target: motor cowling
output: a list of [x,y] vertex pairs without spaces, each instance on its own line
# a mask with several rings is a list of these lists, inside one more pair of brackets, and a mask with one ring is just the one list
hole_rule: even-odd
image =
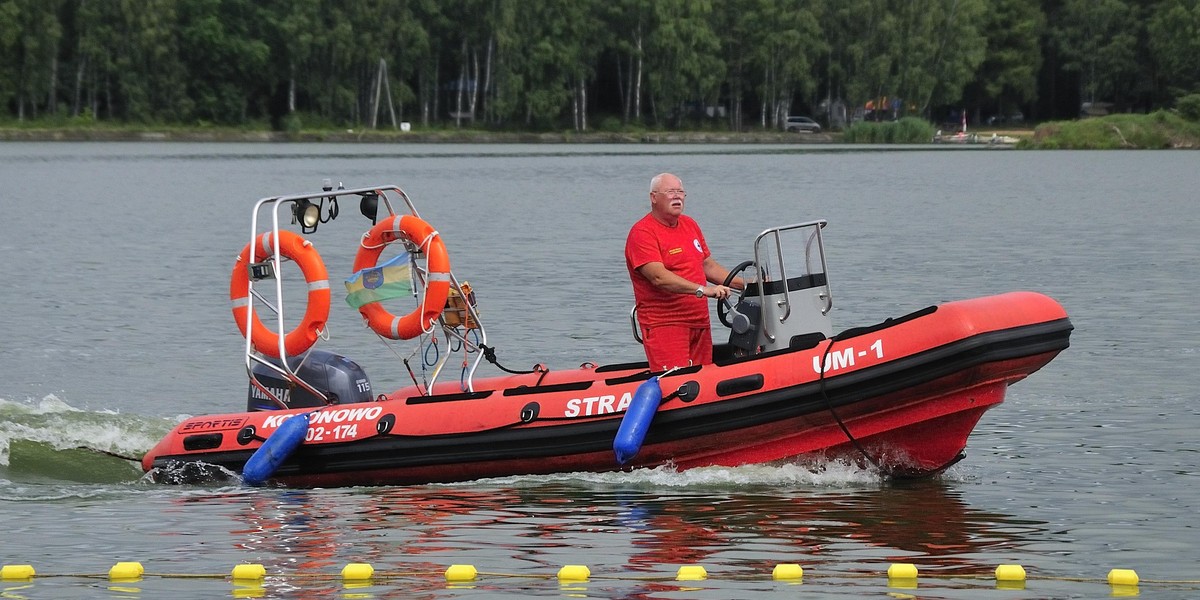
[[[372,389],[368,378],[362,367],[349,358],[329,351],[313,349],[302,357],[289,357],[288,364],[298,377],[314,388],[326,394],[332,404],[345,404],[372,401]],[[255,363],[251,371],[256,380],[290,408],[316,407],[326,405],[321,398],[266,365]],[[277,403],[250,382],[248,386],[247,409],[253,411],[282,409]],[[282,364],[278,359],[271,359],[272,363],[278,366]]]

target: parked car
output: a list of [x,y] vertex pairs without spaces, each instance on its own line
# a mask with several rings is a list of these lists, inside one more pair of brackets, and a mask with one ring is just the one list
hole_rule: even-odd
[[785,125],[785,131],[790,132],[800,132],[821,133],[821,126],[811,118],[803,116],[788,116]]

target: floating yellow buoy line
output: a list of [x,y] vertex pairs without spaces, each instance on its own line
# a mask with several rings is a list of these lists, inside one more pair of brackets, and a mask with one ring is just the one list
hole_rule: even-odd
[[588,580],[591,575],[590,570],[587,566],[581,565],[566,565],[559,570],[557,576],[560,581],[583,582]]
[[1135,571],[1127,569],[1113,569],[1108,573],[1107,580],[1110,585],[1137,585],[1140,581]]
[[445,579],[449,582],[454,582],[473,581],[478,575],[477,569],[472,565],[451,565],[444,573]]
[[775,566],[772,572],[772,578],[776,580],[802,580],[804,572],[803,569],[799,564],[787,563],[783,563]]
[[995,571],[995,577],[997,581],[1005,581],[1009,582],[1026,580],[1026,573],[1024,569],[1021,565],[1011,564],[1003,564],[998,566]]
[[[375,580],[381,581],[402,578],[427,578],[439,575],[451,585],[472,582],[482,577],[556,579],[563,583],[581,583],[594,579],[637,581],[703,581],[709,578],[706,568],[699,565],[681,565],[673,577],[666,575],[607,575],[595,577],[586,565],[564,565],[555,575],[484,572],[469,564],[452,564],[442,573],[424,571],[404,572],[378,571],[369,563],[348,563],[337,573],[281,573],[272,576],[280,579],[341,580],[348,585],[363,585]],[[914,588],[919,578],[946,580],[955,579],[994,579],[1001,589],[1021,588],[1029,580],[1089,582],[1107,583],[1115,589],[1135,589],[1139,584],[1200,586],[1200,580],[1141,580],[1133,569],[1111,569],[1104,579],[1080,577],[1029,576],[1020,564],[1002,564],[996,567],[993,575],[949,574],[920,575],[916,565],[909,563],[892,563],[886,571],[889,587]],[[115,582],[137,581],[146,578],[193,578],[228,579],[239,585],[252,585],[263,581],[269,574],[262,564],[238,564],[227,574],[148,573],[139,562],[118,562],[111,567],[107,574],[83,573],[39,574],[31,564],[4,565],[0,571],[0,581],[27,581],[37,578],[55,577],[106,578]],[[802,566],[794,563],[780,563],[770,572],[773,580],[800,584],[807,575]],[[878,574],[837,572],[827,574],[841,579],[878,577]],[[757,579],[758,575],[730,574],[727,579]]]
[[918,577],[918,570],[915,565],[908,563],[896,563],[889,566],[887,574],[889,580],[916,580]]
[[374,573],[374,569],[372,565],[365,563],[350,563],[345,566],[341,572],[342,579],[346,581],[363,581],[370,580]]
[[30,565],[4,565],[0,571],[0,579],[7,580],[13,580],[30,579],[36,574],[34,568]]
[[266,570],[264,566],[260,564],[239,564],[234,567],[231,573],[231,578],[236,581],[255,581],[265,578]]
[[113,581],[129,581],[136,580],[142,577],[144,573],[144,568],[139,562],[117,562],[109,571],[108,578]]

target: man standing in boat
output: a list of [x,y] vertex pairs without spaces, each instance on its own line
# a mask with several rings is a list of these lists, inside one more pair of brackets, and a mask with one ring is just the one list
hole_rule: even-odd
[[[650,212],[632,226],[626,241],[625,258],[632,284],[645,351],[652,370],[712,362],[712,344],[708,298],[723,300],[733,293],[731,288],[721,284],[730,272],[712,257],[699,226],[692,218],[683,215],[686,193],[680,178],[663,172],[652,179],[650,189]],[[730,282],[734,288],[743,289],[744,283],[740,277]]]

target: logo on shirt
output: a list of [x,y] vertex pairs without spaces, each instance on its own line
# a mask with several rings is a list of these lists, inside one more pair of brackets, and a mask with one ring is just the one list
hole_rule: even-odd
[[667,250],[668,251],[668,255],[673,255],[678,254],[682,252],[682,248],[678,247]]
[[703,251],[700,242],[698,238],[694,238],[693,243],[695,248],[698,253],[703,254]]

